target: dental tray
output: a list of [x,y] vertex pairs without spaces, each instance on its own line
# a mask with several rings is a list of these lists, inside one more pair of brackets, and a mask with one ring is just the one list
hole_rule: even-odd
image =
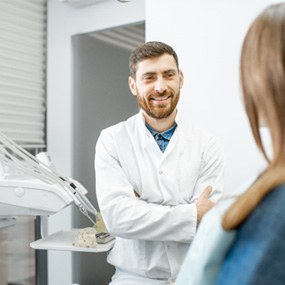
[[42,250],[59,250],[64,251],[87,252],[105,252],[110,250],[113,246],[115,242],[115,239],[112,240],[104,244],[97,244],[97,246],[93,248],[89,248],[77,247],[73,246],[73,243],[79,229],[73,229],[70,231],[60,231],[50,235],[42,239],[37,240],[31,243],[30,244],[31,247],[35,249]]

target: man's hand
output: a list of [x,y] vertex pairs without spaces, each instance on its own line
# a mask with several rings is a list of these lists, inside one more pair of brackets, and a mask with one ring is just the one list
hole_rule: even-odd
[[215,205],[215,203],[209,200],[209,196],[212,191],[212,187],[210,186],[208,186],[202,193],[198,198],[195,204],[196,204],[197,210],[197,224],[200,223],[201,220],[204,214],[209,210]]

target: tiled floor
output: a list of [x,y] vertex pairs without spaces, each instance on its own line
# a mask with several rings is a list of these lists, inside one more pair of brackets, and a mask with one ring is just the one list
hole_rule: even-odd
[[34,217],[17,217],[17,221],[16,225],[8,228],[4,228],[0,229],[0,285],[35,285],[35,254],[34,250],[30,248],[29,244],[34,240]]

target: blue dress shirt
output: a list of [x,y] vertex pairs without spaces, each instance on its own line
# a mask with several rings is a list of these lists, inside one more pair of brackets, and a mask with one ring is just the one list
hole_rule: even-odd
[[155,130],[149,125],[146,122],[146,126],[150,132],[153,136],[162,152],[164,152],[175,130],[177,126],[176,122],[172,127],[165,131],[161,133],[160,133]]

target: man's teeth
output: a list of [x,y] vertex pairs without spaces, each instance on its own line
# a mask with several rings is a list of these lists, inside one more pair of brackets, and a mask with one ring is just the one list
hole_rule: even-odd
[[153,98],[153,100],[162,101],[168,99],[168,97],[161,97],[163,98],[160,97],[158,98]]

